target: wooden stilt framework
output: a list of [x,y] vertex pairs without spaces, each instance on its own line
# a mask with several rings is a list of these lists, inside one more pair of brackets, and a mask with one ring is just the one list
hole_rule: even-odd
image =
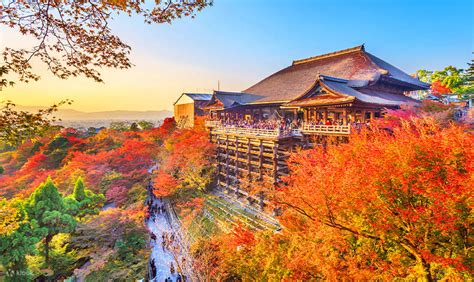
[[288,175],[289,171],[287,164],[287,160],[290,155],[297,147],[304,148],[309,148],[321,145],[345,143],[349,138],[348,132],[322,130],[311,130],[311,128],[302,128],[300,135],[271,136],[258,134],[252,131],[236,130],[223,130],[218,128],[208,127],[210,140],[217,145],[216,166],[218,188],[227,193],[231,193],[238,197],[245,197],[250,204],[258,204],[262,210],[268,206],[267,212],[272,210],[271,204],[265,199],[265,195],[261,193],[250,193],[256,188],[263,187],[267,188],[273,186],[281,181],[281,177]]
[[217,145],[217,170],[217,183],[219,188],[229,193],[234,193],[239,197],[246,197],[249,202],[258,203],[261,208],[269,204],[262,195],[251,195],[251,190],[258,185],[270,186],[275,184],[279,181],[280,177],[288,174],[287,159],[296,145],[293,138],[274,138],[254,136],[247,136],[231,134],[221,132],[213,133],[211,129],[211,141]]

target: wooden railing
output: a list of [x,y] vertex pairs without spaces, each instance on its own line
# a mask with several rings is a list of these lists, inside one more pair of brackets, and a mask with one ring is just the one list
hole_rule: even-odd
[[351,133],[351,125],[317,125],[303,124],[300,128],[292,129],[264,129],[241,127],[230,125],[225,125],[218,121],[205,121],[205,126],[211,128],[214,133],[228,134],[249,135],[253,136],[274,137],[302,136],[303,133],[310,134],[339,134],[347,135]]
[[304,133],[318,133],[337,134],[350,134],[351,130],[350,125],[315,125],[305,124],[301,127],[301,131]]
[[247,135],[254,136],[269,137],[283,137],[292,136],[292,130],[269,129],[244,128],[244,127],[221,126],[218,126],[213,129],[214,134],[215,133],[223,133],[228,134]]
[[205,126],[210,128],[215,127],[217,127],[221,125],[221,122],[218,120],[206,120],[205,122]]

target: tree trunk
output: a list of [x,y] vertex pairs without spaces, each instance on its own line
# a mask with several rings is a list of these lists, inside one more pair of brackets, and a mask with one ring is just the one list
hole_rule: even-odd
[[423,268],[423,269],[425,273],[425,277],[426,281],[430,282],[434,281],[432,276],[431,274],[430,267],[430,263],[426,262],[426,260],[422,258],[421,261]]
[[48,234],[45,239],[45,262],[49,267],[49,253],[50,243],[53,237],[53,235],[49,234]]

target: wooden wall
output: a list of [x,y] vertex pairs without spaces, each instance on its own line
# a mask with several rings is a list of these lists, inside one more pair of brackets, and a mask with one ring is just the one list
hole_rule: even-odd
[[174,116],[177,123],[179,127],[193,127],[194,125],[194,103],[187,103],[185,104],[175,104],[174,109]]

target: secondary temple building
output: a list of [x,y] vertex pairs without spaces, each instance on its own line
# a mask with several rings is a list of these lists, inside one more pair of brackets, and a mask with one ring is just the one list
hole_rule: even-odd
[[178,126],[181,127],[190,127],[194,126],[194,121],[196,116],[201,116],[206,115],[202,108],[206,106],[210,101],[212,97],[212,94],[194,93],[182,93],[181,95],[174,104],[174,116]]
[[405,95],[409,91],[429,89],[429,85],[420,81],[381,59],[367,52],[363,45],[352,48],[295,61],[289,66],[273,74],[254,85],[240,92],[215,91],[202,109],[209,116],[206,125],[209,129],[211,139],[218,146],[217,159],[218,186],[227,191],[232,191],[238,195],[247,197],[250,202],[258,202],[263,209],[266,204],[263,193],[256,196],[251,192],[254,186],[272,185],[278,182],[280,177],[287,174],[286,159],[294,148],[323,142],[329,136],[342,140],[347,139],[351,132],[362,126],[367,126],[372,119],[382,116],[384,109],[397,109],[400,105],[419,102]]

